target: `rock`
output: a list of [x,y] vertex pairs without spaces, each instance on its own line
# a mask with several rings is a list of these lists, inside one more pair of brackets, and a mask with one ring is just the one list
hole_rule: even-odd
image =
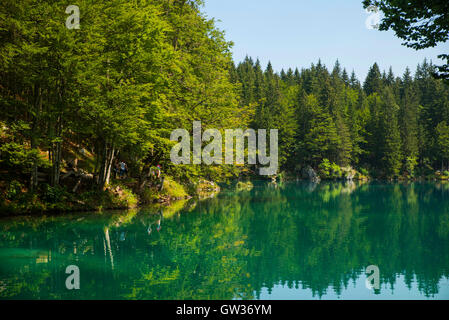
[[310,165],[308,165],[302,169],[302,177],[305,179],[307,179],[314,182],[319,182],[320,180],[320,178],[315,171]]
[[217,184],[212,181],[202,180],[200,180],[199,184],[196,185],[196,192],[201,199],[209,197],[214,196],[220,192],[220,188]]

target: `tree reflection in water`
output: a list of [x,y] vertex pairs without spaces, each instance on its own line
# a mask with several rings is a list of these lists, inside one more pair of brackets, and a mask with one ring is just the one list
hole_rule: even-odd
[[[386,291],[394,291],[399,274],[409,289],[414,290],[412,284],[416,282],[419,294],[429,298],[439,292],[439,281],[449,276],[449,198],[448,185],[419,183],[403,184],[311,183],[294,182],[275,185],[259,183],[250,191],[225,191],[216,198],[197,202],[179,203],[165,209],[151,208],[121,212],[92,213],[39,217],[20,217],[0,220],[0,298],[57,299],[230,299],[235,298],[248,299],[259,298],[262,291],[267,288],[268,292],[279,285],[310,291],[312,296],[320,297],[330,292],[340,294],[358,280],[366,277],[363,270],[370,265],[379,265],[382,288],[375,293],[381,295]],[[70,291],[65,288],[65,267],[71,264],[79,266],[81,273],[81,290]],[[272,291],[272,298],[276,299],[276,292]]]

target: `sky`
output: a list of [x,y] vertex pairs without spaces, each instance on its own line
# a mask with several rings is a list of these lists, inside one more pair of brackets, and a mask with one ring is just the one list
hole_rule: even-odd
[[[325,294],[321,298],[323,300],[423,300],[430,299],[435,300],[444,299],[448,299],[449,295],[449,279],[441,277],[438,282],[438,292],[432,296],[425,296],[423,288],[420,289],[415,275],[410,288],[407,286],[404,275],[397,275],[394,284],[394,291],[390,283],[380,283],[380,294],[375,294],[373,289],[367,289],[365,282],[366,276],[361,276],[353,283],[349,282],[348,286],[344,288],[340,288],[341,294],[336,294],[331,285]],[[291,288],[281,285],[276,285],[271,289],[271,293],[268,292],[267,288],[263,288],[260,297],[263,300],[270,300],[274,299],[281,300],[314,300],[321,299],[318,295],[313,296],[311,290],[301,284],[298,286],[302,289]]]
[[205,0],[205,5],[202,10],[208,18],[215,18],[217,27],[225,32],[227,40],[235,43],[232,50],[235,63],[243,60],[246,55],[259,59],[264,68],[270,60],[276,72],[291,67],[306,68],[320,59],[331,70],[337,59],[349,73],[353,70],[362,82],[370,67],[376,61],[381,70],[387,70],[391,65],[396,76],[401,76],[407,67],[414,73],[417,65],[427,58],[437,65],[441,63],[436,55],[449,52],[449,43],[440,44],[436,47],[417,51],[402,45],[402,40],[396,37],[394,31],[381,31],[366,28],[366,20],[374,14],[366,12],[362,5],[362,0]]

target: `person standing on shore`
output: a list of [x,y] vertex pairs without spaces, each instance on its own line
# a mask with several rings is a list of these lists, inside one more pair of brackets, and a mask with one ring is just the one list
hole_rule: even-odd
[[125,177],[126,174],[127,176],[127,166],[125,162],[121,161],[119,164],[120,170],[120,178]]

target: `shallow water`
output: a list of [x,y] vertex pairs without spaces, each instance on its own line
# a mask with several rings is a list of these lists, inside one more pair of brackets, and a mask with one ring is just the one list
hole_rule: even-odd
[[[218,197],[199,202],[189,201],[184,208],[182,203],[161,210],[156,208],[99,213],[86,213],[41,217],[19,217],[0,220],[0,299],[449,299],[449,185],[417,183],[407,185],[375,183],[361,185],[337,183],[314,184],[290,182],[276,185],[260,182],[250,191],[225,190]],[[80,269],[80,290],[66,289],[66,268],[71,264]],[[365,269],[371,265],[379,266],[380,289],[367,289]]]

